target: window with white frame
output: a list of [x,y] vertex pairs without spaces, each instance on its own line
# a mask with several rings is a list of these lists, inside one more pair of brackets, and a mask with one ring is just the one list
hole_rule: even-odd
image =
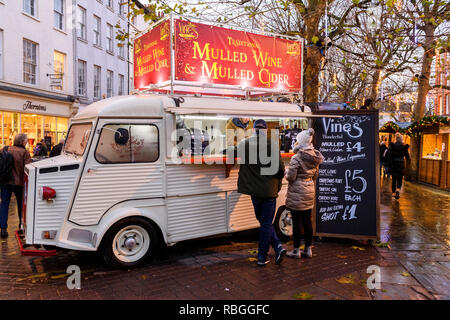
[[54,76],[56,81],[58,81],[57,85],[53,86],[54,89],[59,90],[63,90],[64,67],[65,65],[65,54],[57,51],[54,51]]
[[96,65],[94,65],[94,98],[96,99],[100,99],[101,95],[101,67]]
[[121,16],[123,16],[125,13],[125,8],[126,10],[125,5],[127,4],[121,4],[124,3],[122,0],[118,0],[119,14]]
[[123,95],[124,93],[124,75],[119,74],[119,80],[118,95]]
[[113,0],[107,0],[106,3],[107,7],[108,7],[113,10]]
[[112,97],[113,93],[113,71],[109,70],[107,70],[107,97]]
[[[119,57],[121,58],[125,58],[125,45],[123,41],[120,41],[119,45],[118,43],[119,51]],[[121,31],[119,31],[120,35],[123,36],[123,32]]]
[[93,28],[94,32],[94,45],[101,47],[101,18],[97,16],[94,15],[94,24]]
[[37,44],[28,40],[23,39],[23,82],[30,84],[36,84],[37,68]]
[[78,6],[77,9],[77,37],[82,39],[86,40],[86,9],[80,6]]
[[107,39],[107,43],[106,50],[110,52],[113,52],[113,26],[109,24],[107,24],[107,33],[106,37]]
[[62,30],[64,30],[64,0],[54,0],[54,26],[59,29]]
[[86,72],[86,61],[80,60],[78,60],[78,95],[81,96],[85,96],[86,94],[86,77],[87,79]]
[[35,17],[37,15],[36,8],[36,1],[34,0],[23,0],[23,11],[28,14]]

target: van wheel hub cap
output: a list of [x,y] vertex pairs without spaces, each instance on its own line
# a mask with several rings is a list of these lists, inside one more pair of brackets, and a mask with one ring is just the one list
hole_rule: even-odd
[[149,234],[146,229],[140,226],[136,225],[132,225],[124,228],[119,231],[114,238],[112,245],[113,247],[113,252],[116,258],[124,262],[133,262],[137,261],[145,256],[149,249],[150,245],[150,238]]

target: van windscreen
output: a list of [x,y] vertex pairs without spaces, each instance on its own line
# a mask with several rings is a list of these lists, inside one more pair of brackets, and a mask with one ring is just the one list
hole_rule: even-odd
[[68,134],[67,139],[65,143],[64,150],[65,153],[73,154],[79,156],[83,155],[87,145],[90,136],[92,125],[91,123],[84,123],[82,124],[73,124],[70,128]]

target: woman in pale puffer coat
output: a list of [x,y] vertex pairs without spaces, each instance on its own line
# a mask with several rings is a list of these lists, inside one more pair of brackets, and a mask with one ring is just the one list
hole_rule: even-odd
[[312,141],[314,130],[310,128],[299,133],[296,138],[297,141],[294,146],[294,153],[296,153],[291,159],[289,167],[286,171],[286,178],[289,182],[286,201],[286,206],[291,212],[293,227],[293,235],[294,249],[286,254],[288,257],[301,258],[300,245],[300,239],[301,225],[303,225],[305,238],[305,245],[304,254],[308,257],[312,257],[312,252],[311,247],[313,234],[311,217],[315,199],[315,181],[318,175],[319,166],[323,161],[323,157],[321,153],[313,147]]

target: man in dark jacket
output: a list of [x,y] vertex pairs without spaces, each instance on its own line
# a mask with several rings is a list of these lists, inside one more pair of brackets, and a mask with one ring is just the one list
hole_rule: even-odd
[[14,162],[11,181],[5,182],[1,185],[0,223],[1,233],[1,237],[4,238],[8,236],[7,230],[8,210],[12,193],[14,193],[16,198],[19,218],[19,233],[23,233],[22,218],[22,200],[24,185],[24,175],[25,177],[24,169],[25,165],[31,163],[31,158],[29,152],[25,147],[28,142],[27,134],[20,133],[14,137],[14,145],[8,148],[7,151],[12,155]]
[[396,133],[395,137],[396,141],[395,143],[391,143],[388,150],[388,158],[389,166],[392,177],[392,196],[395,196],[396,199],[399,199],[399,192],[402,186],[403,177],[405,174],[405,170],[406,166],[405,161],[410,159],[409,153],[408,151],[409,145],[405,145],[403,142],[403,137],[400,133]]
[[[272,145],[266,134],[267,128],[267,123],[263,120],[256,120],[254,123],[255,132],[252,136],[242,141],[238,146],[238,154],[240,158],[240,167],[238,181],[238,192],[244,194],[250,195],[251,197],[256,217],[260,224],[260,237],[258,249],[258,265],[263,266],[270,262],[267,255],[271,244],[276,254],[275,264],[280,264],[286,252],[276,234],[272,224],[275,213],[276,205],[276,199],[281,188],[281,183],[284,176],[284,167],[279,150],[278,144],[278,140],[271,142],[277,144]],[[277,145],[276,155],[271,151]],[[263,159],[266,155],[267,159]]]
[[64,139],[60,139],[59,143],[53,147],[51,151],[50,156],[51,157],[57,156],[61,154],[63,146],[65,141]]

